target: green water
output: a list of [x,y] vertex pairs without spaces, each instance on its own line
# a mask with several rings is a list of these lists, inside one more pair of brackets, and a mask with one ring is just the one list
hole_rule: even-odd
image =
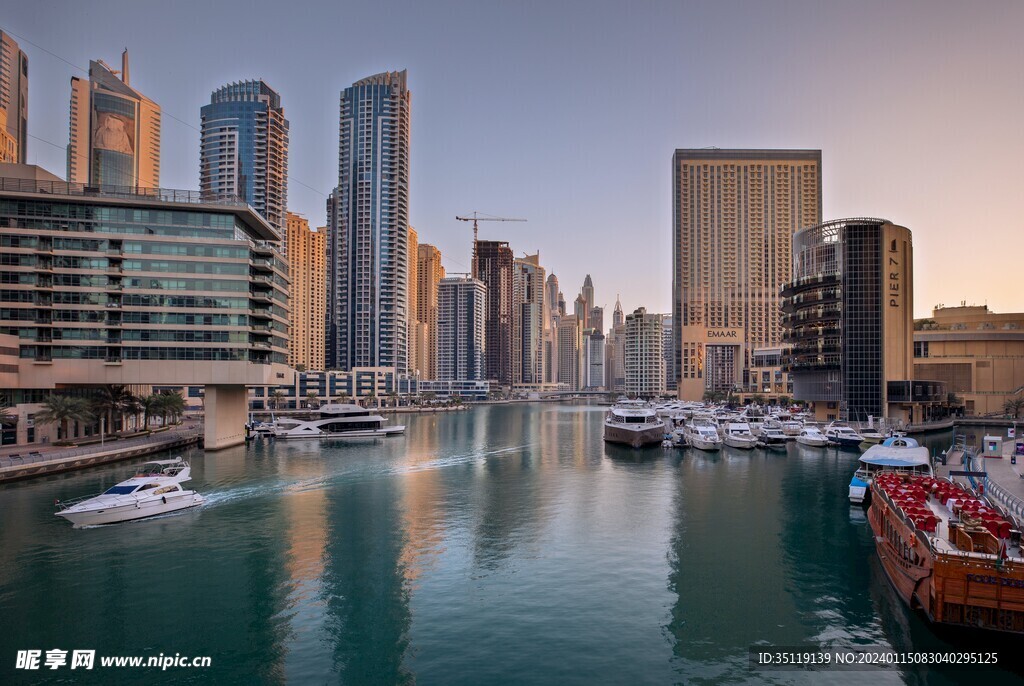
[[[563,403],[480,407],[451,415],[406,415],[407,435],[366,442],[267,442],[208,455],[192,454],[193,484],[209,501],[196,511],[140,522],[77,531],[53,515],[53,501],[95,492],[133,474],[130,463],[0,487],[0,683],[592,684],[781,683],[1015,683],[1023,680],[1021,671],[936,668],[846,672],[754,671],[747,662],[750,646],[880,646],[903,650],[945,650],[966,645],[963,637],[939,635],[902,605],[885,583],[862,510],[850,508],[845,493],[857,453],[790,445],[787,452],[632,450],[602,443],[603,408]],[[210,655],[209,669],[14,670],[18,649],[95,649],[98,655]],[[948,446],[949,435],[929,439],[934,447]]]

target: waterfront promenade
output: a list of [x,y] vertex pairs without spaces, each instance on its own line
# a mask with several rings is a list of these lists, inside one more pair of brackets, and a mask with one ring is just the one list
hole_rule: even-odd
[[30,451],[26,449],[7,449],[0,456],[0,483],[85,468],[178,448],[183,448],[198,444],[202,438],[202,425],[190,424],[144,436],[106,441],[102,444],[93,444],[88,446],[63,448],[50,446]]

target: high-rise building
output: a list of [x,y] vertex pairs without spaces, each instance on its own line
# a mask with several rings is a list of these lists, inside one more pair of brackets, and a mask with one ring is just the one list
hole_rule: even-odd
[[553,273],[548,275],[545,288],[545,297],[547,301],[549,316],[553,318],[559,315],[558,303],[560,294],[557,276]]
[[483,380],[486,345],[485,333],[486,287],[483,282],[468,276],[452,276],[441,279],[438,289],[438,369],[437,380]]
[[417,376],[420,371],[419,363],[421,354],[419,343],[419,322],[416,316],[418,309],[418,235],[414,227],[409,225],[407,235],[407,254],[408,276],[407,299],[407,323],[408,373],[413,376]]
[[513,300],[513,253],[506,241],[477,241],[475,245],[474,276],[485,284],[487,297],[485,379],[497,381],[501,386],[512,386],[512,322]]
[[125,188],[158,188],[160,179],[161,115],[160,107],[129,85],[128,50],[122,53],[122,69],[116,72],[102,61],[90,61],[89,78],[71,77],[70,130],[67,164],[67,178],[69,182],[92,186],[113,186]]
[[419,367],[424,378],[432,380],[438,379],[437,361],[438,357],[438,285],[445,276],[445,270],[441,261],[441,253],[435,246],[421,243],[418,247],[417,272],[417,309],[414,317],[425,329],[425,343],[420,355]]
[[598,329],[586,329],[584,333],[584,362],[585,378],[583,384],[586,390],[600,390],[605,388],[605,354],[606,340],[604,334]]
[[328,204],[330,211],[328,246],[328,366],[346,371],[358,367],[393,367],[398,370],[408,369],[407,331],[408,239],[409,149],[411,95],[407,87],[406,71],[377,74],[357,82],[340,93],[339,183]]
[[786,365],[792,381],[794,399],[813,402],[817,418],[866,421],[870,418],[887,417],[911,422],[923,420],[921,405],[946,403],[945,386],[939,382],[910,381],[914,378],[913,337],[913,250],[910,230],[882,219],[847,219],[827,222],[798,232],[793,239],[793,269],[791,279],[781,292],[785,340],[790,349]]
[[545,295],[546,281],[544,268],[539,265],[539,253],[514,260],[513,279],[513,386],[537,386],[545,383],[545,334],[547,314]]
[[673,373],[679,379],[678,392],[680,398],[698,400],[706,390],[726,392],[743,383],[755,348],[780,345],[782,336],[779,289],[790,278],[792,235],[798,230],[821,222],[821,150],[727,150],[713,149],[677,149],[673,159],[673,322],[676,345]]
[[27,153],[28,59],[16,41],[7,33],[0,29],[0,163],[27,163]]
[[559,384],[564,384],[571,390],[582,390],[583,374],[583,329],[582,322],[573,315],[559,317],[555,333],[555,347],[557,351],[557,380]]
[[603,325],[604,321],[603,316],[604,307],[596,306],[592,306],[589,311],[588,320],[589,327],[602,332],[604,329]]
[[589,328],[589,308],[586,300],[581,293],[577,297],[574,302],[574,315],[582,324],[585,328]]
[[593,282],[590,274],[586,274],[584,282],[580,294],[584,301],[588,310],[596,305]]
[[272,244],[280,240],[278,233],[243,201],[209,203],[198,191],[116,188],[113,192],[62,180],[35,166],[0,164],[0,237],[7,273],[16,275],[16,288],[0,290],[0,334],[16,337],[16,381],[13,403],[36,402],[57,387],[114,385],[205,385],[206,450],[242,443],[247,412],[246,386],[265,384],[286,371],[288,311],[288,267]]
[[566,316],[567,313],[566,302],[564,295],[560,290],[557,297],[557,308],[558,316]]
[[624,367],[625,371],[625,392],[639,397],[653,397],[663,394],[665,389],[662,320],[661,314],[648,314],[645,308],[641,307],[626,317],[625,324]]
[[619,393],[625,393],[625,322],[613,326],[608,335],[605,346],[606,354],[606,365],[605,372],[606,384],[609,390]]
[[286,227],[289,133],[289,127],[279,94],[261,79],[230,83],[212,92],[210,104],[201,107],[200,188],[207,198],[238,197],[249,203],[273,226],[283,233]]
[[666,391],[673,392],[677,390],[677,381],[674,374],[675,348],[673,319],[672,315],[663,315],[662,319],[663,333],[663,352],[666,370],[665,385],[666,383]]
[[617,296],[612,317],[612,328],[617,327],[622,324],[624,324],[624,315],[621,303],[618,294]]
[[327,292],[326,283],[326,248],[327,238],[325,226],[316,231],[311,230],[306,219],[293,213],[286,213],[287,228],[286,233],[290,283],[290,306],[288,327],[290,336],[288,362],[293,367],[301,365],[310,370],[323,370],[325,366],[325,325]]

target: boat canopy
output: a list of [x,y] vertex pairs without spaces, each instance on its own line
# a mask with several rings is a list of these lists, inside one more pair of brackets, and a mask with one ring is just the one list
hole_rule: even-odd
[[892,448],[881,445],[876,445],[871,448],[860,457],[860,462],[864,464],[887,467],[906,467],[930,465],[931,459],[927,448],[920,447],[900,448]]
[[890,447],[913,448],[921,447],[920,445],[915,439],[904,436],[894,436],[885,439],[882,443],[883,446]]

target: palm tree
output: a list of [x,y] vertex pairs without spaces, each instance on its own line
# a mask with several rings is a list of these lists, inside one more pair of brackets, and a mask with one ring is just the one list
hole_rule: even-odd
[[176,421],[184,411],[185,407],[185,403],[184,399],[179,393],[171,391],[163,391],[156,395],[153,409],[160,414],[164,427],[168,424],[168,417]]
[[125,414],[133,417],[136,430],[138,429],[138,417],[144,408],[142,399],[138,396],[128,391],[122,403],[121,409]]
[[1019,419],[1022,408],[1024,410],[1024,398],[1018,397],[1009,397],[1004,403],[1003,408],[1007,415],[1012,414],[1015,419]]
[[[82,398],[51,394],[43,401],[43,409],[35,414],[35,419],[43,424],[58,423],[58,440],[66,440],[70,434],[70,422],[76,422],[80,423],[91,422],[94,418],[94,414],[90,409],[88,400]],[[63,427],[63,439],[59,436]]]
[[398,405],[397,399],[399,395],[394,391],[390,391],[386,394],[392,407],[397,407]]
[[280,403],[282,399],[286,398],[286,392],[279,390],[273,390],[269,395],[272,407],[275,410],[279,409]]
[[114,419],[116,415],[123,420],[123,408],[131,394],[123,385],[106,384],[98,389],[90,402],[93,412],[98,416],[106,418],[106,433],[113,433],[116,427]]
[[144,415],[144,428],[148,430],[152,416],[159,414],[160,410],[161,396],[160,394],[151,394],[141,400],[142,408]]
[[312,409],[316,409],[313,405],[319,406],[318,399],[318,392],[315,390],[309,390],[306,394],[307,402],[307,406]]

